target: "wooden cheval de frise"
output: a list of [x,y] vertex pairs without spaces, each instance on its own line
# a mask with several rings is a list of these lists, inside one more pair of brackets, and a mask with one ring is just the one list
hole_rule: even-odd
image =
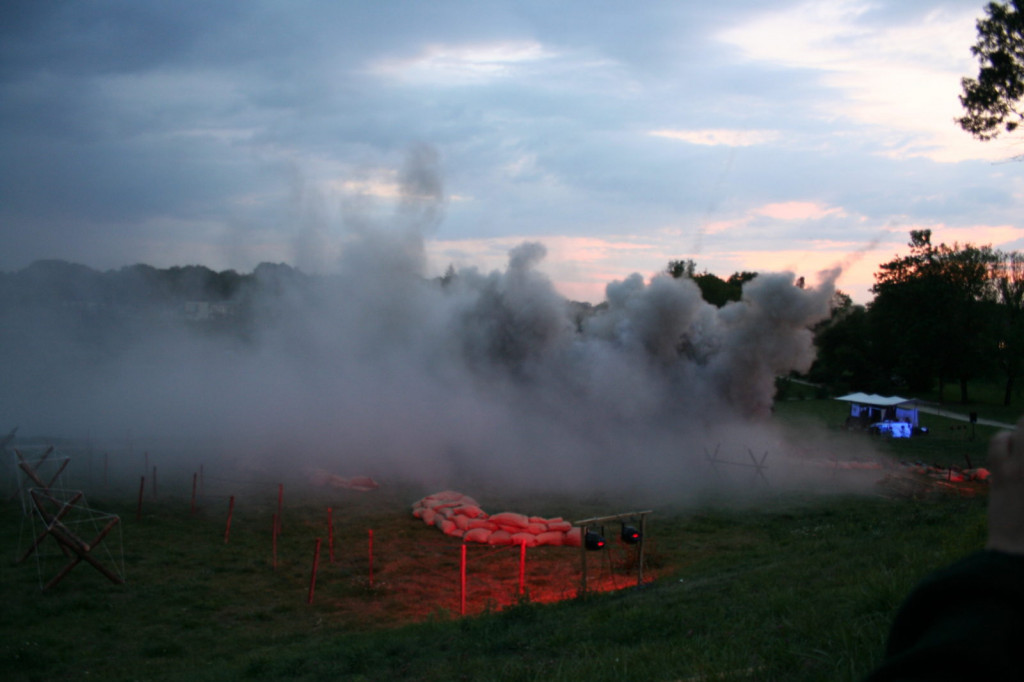
[[[83,561],[91,565],[103,575],[116,584],[123,584],[125,579],[99,561],[92,553],[116,526],[120,520],[117,515],[101,514],[97,518],[94,511],[84,506],[82,491],[68,491],[58,490],[52,487],[71,460],[66,457],[47,481],[38,470],[54,450],[51,446],[39,459],[33,462],[24,457],[20,451],[15,450],[19,468],[36,487],[29,487],[27,491],[33,513],[42,521],[43,529],[16,563],[22,563],[39,551],[41,544],[49,537],[53,538],[67,562],[54,577],[45,584],[43,589],[48,589],[56,585],[76,566]],[[86,542],[68,526],[66,518],[75,512],[83,510],[90,514],[91,520],[104,519],[106,523],[91,542]]]

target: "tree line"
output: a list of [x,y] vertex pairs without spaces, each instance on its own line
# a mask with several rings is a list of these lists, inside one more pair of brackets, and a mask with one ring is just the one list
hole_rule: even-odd
[[[909,253],[879,265],[872,291],[874,299],[866,305],[857,305],[843,292],[835,294],[831,317],[814,328],[818,357],[806,378],[840,392],[925,392],[937,389],[942,397],[950,384],[956,387],[960,402],[969,402],[969,385],[972,380],[1000,381],[1003,385],[1003,402],[1008,406],[1019,391],[1017,383],[1024,368],[1024,254],[995,250],[990,246],[933,244],[931,230],[910,231]],[[706,271],[697,273],[694,261],[670,261],[667,271],[675,277],[689,277],[700,287],[706,301],[721,306],[740,299],[742,283],[756,276],[752,273],[737,273],[724,280]]]

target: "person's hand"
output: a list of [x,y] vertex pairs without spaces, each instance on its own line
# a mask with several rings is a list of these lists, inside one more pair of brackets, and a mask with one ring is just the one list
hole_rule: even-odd
[[988,453],[988,467],[991,473],[988,512],[988,549],[1010,553],[1024,555],[1024,418],[1018,421],[1016,431],[999,433],[990,441]]

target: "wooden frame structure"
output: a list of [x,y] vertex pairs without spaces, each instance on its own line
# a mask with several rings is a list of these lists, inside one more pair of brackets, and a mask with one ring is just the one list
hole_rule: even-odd
[[[25,476],[19,487],[25,516],[41,522],[42,530],[35,533],[35,538],[16,562],[21,564],[34,554],[39,561],[40,579],[42,584],[42,561],[40,557],[41,548],[48,537],[53,539],[66,563],[41,589],[48,589],[55,586],[81,562],[88,563],[113,583],[124,584],[123,571],[123,559],[120,573],[103,564],[93,553],[108,535],[118,526],[120,519],[117,515],[93,510],[85,504],[83,492],[54,487],[70,462],[70,457],[48,459],[55,449],[51,446],[40,456],[34,459],[25,457],[20,450],[15,449],[17,467]],[[90,524],[98,531],[91,541],[85,541],[75,529],[82,524]],[[41,468],[49,464],[51,470],[44,473]],[[107,548],[108,558],[114,559]]]
[[767,468],[766,461],[769,453],[766,450],[759,459],[754,455],[753,451],[749,448],[747,450],[751,463],[723,460],[718,458],[718,454],[719,446],[716,446],[713,456],[705,447],[705,455],[713,470],[716,475],[722,475],[717,466],[720,464],[737,467],[746,468],[753,468],[756,473],[756,477],[766,486],[770,487],[770,483],[764,472]]
[[[68,498],[64,500],[59,499],[56,491],[32,489],[29,492],[36,513],[43,523],[43,531],[37,535],[33,543],[19,559],[18,563],[24,562],[30,556],[38,553],[40,545],[45,541],[46,537],[52,537],[68,562],[43,586],[44,590],[55,586],[74,568],[83,561],[89,564],[115,584],[125,584],[123,577],[100,562],[92,553],[115,527],[120,523],[120,518],[113,514],[97,513],[80,504],[84,494],[80,491],[70,491]],[[70,528],[65,518],[75,512],[84,510],[89,513],[89,521],[95,522],[105,521],[104,525],[90,542],[86,542]]]
[[581,573],[580,597],[587,593],[587,558],[586,535],[591,527],[608,522],[624,522],[628,520],[639,519],[639,530],[640,536],[637,543],[637,586],[641,586],[643,582],[644,543],[646,536],[646,518],[653,510],[644,510],[599,517],[593,517],[573,522],[573,526],[580,527]]
[[[17,448],[13,449],[16,459],[16,468],[20,470],[25,477],[20,481],[16,495],[20,495],[22,500],[23,512],[29,513],[31,509],[26,492],[29,488],[36,487],[42,490],[47,491],[54,487],[70,463],[70,457],[66,456],[49,460],[49,465],[56,465],[56,470],[43,473],[43,468],[47,465],[48,459],[55,450],[54,446],[50,446],[40,455],[34,458],[27,457]],[[49,480],[44,480],[45,475]]]

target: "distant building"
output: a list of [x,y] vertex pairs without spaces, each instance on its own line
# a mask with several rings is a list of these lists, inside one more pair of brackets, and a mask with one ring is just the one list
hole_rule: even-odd
[[234,302],[194,301],[188,301],[184,303],[184,316],[187,320],[194,321],[208,321],[236,317],[238,313],[238,304]]

